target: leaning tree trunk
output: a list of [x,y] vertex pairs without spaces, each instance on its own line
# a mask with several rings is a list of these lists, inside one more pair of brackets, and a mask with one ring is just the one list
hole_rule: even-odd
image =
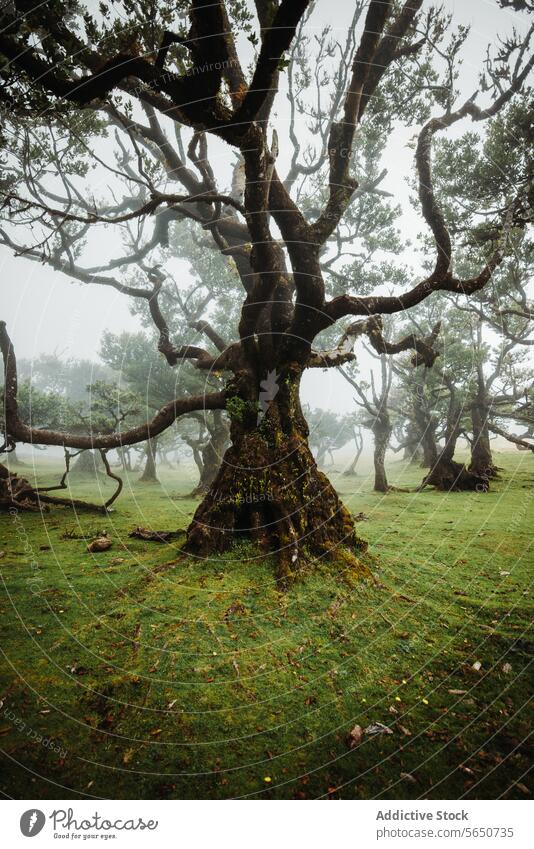
[[488,426],[489,408],[484,398],[477,397],[471,405],[471,414],[473,437],[471,448],[471,461],[468,469],[475,474],[483,476],[487,479],[497,476],[498,470],[493,461]]
[[139,480],[142,482],[151,483],[159,483],[156,471],[156,461],[157,441],[154,437],[146,441],[146,459],[143,473]]
[[224,456],[219,470],[206,496],[198,508],[188,529],[185,550],[198,555],[208,556],[227,550],[238,538],[251,538],[265,550],[276,553],[278,561],[278,579],[284,583],[294,576],[305,560],[333,555],[341,546],[363,550],[367,546],[356,535],[353,519],[325,475],[319,471],[308,444],[308,428],[299,402],[300,369],[295,366],[283,369],[277,380],[277,395],[263,414],[259,411],[257,384],[241,386],[241,395],[230,399],[228,407],[231,417],[231,444]]
[[391,436],[392,430],[388,417],[387,421],[377,418],[373,424],[372,428],[374,436],[374,468],[375,472],[374,491],[385,493],[390,489],[387,479],[385,468],[385,456]]
[[488,488],[488,478],[466,468],[464,464],[459,463],[453,459],[461,427],[461,407],[452,399],[449,407],[446,426],[445,444],[443,449],[436,458],[428,473],[423,480],[422,486],[432,485],[437,489],[444,492],[459,491],[473,491],[486,492]]
[[357,476],[356,467],[357,465],[363,450],[363,443],[362,446],[357,449],[352,461],[350,465],[343,473],[344,476]]
[[355,470],[363,450],[363,438],[360,427],[357,433],[356,430],[354,434],[354,439],[356,447],[356,452],[352,461],[350,465],[344,472],[344,476],[352,476],[357,474]]

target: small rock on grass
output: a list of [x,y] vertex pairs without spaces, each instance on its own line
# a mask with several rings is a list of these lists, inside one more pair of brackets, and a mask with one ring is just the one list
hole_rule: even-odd
[[107,536],[103,535],[92,540],[87,546],[87,551],[93,553],[98,552],[102,552],[107,550],[112,547],[112,542]]

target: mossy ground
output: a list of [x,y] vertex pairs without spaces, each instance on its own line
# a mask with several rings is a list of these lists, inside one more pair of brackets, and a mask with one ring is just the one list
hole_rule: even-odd
[[[532,690],[529,579],[533,558],[534,456],[513,452],[496,455],[503,472],[489,494],[372,493],[370,477],[331,477],[352,511],[369,516],[357,529],[370,543],[368,561],[374,578],[362,578],[350,559],[318,566],[282,595],[275,588],[273,563],[243,544],[214,561],[176,557],[177,541],[167,546],[127,538],[137,524],[159,529],[186,527],[197,503],[182,497],[193,485],[180,471],[165,473],[163,486],[137,485],[133,476],[113,515],[104,518],[65,510],[0,517],[0,643],[3,654],[0,699],[1,792],[19,798],[121,797],[128,798],[311,798],[327,796],[346,798],[522,798],[528,789],[529,694]],[[84,539],[63,539],[66,531],[90,536],[106,528],[114,546],[106,553],[88,554]],[[367,737],[351,751],[346,736],[355,723],[365,728],[380,721],[394,733]],[[389,464],[390,483],[407,486],[421,481],[421,469]],[[95,495],[95,486],[79,484],[75,495]],[[41,463],[39,476],[50,482],[52,466]],[[37,734],[52,742],[46,746],[34,739]]]

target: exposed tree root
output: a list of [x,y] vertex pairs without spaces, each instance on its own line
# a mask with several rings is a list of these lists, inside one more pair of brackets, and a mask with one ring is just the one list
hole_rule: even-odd
[[424,478],[420,487],[422,489],[427,486],[433,486],[438,490],[447,492],[456,491],[470,491],[487,492],[489,489],[489,480],[487,476],[476,473],[467,468],[462,464],[450,459],[438,458],[438,459],[428,474]]

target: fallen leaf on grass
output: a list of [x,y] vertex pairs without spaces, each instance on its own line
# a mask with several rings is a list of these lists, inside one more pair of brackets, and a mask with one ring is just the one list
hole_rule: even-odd
[[85,668],[87,667],[74,665],[70,667],[67,667],[68,671],[72,674],[79,675],[85,675],[89,673],[89,669]]
[[124,764],[128,764],[130,761],[134,753],[134,749],[130,747],[124,754],[122,759]]
[[472,665],[472,669],[476,671],[480,671],[482,665],[480,661],[475,661]]
[[350,749],[354,748],[360,744],[363,738],[364,733],[362,727],[359,725],[355,725],[348,735],[348,744]]
[[453,695],[463,695],[467,693],[468,692],[467,690],[457,689],[449,689],[448,692]]
[[404,772],[400,772],[400,778],[409,782],[415,784],[417,780],[416,779],[412,774]]
[[373,723],[368,726],[367,727],[364,732],[365,733],[371,736],[382,734],[386,734],[390,735],[394,733],[390,728],[382,723],[378,722],[377,723]]
[[474,771],[468,767],[467,767],[463,764],[458,765],[458,769],[467,774],[473,776],[475,775]]
[[408,736],[412,736],[412,732],[407,728],[404,726],[400,724],[396,725],[403,735]]

